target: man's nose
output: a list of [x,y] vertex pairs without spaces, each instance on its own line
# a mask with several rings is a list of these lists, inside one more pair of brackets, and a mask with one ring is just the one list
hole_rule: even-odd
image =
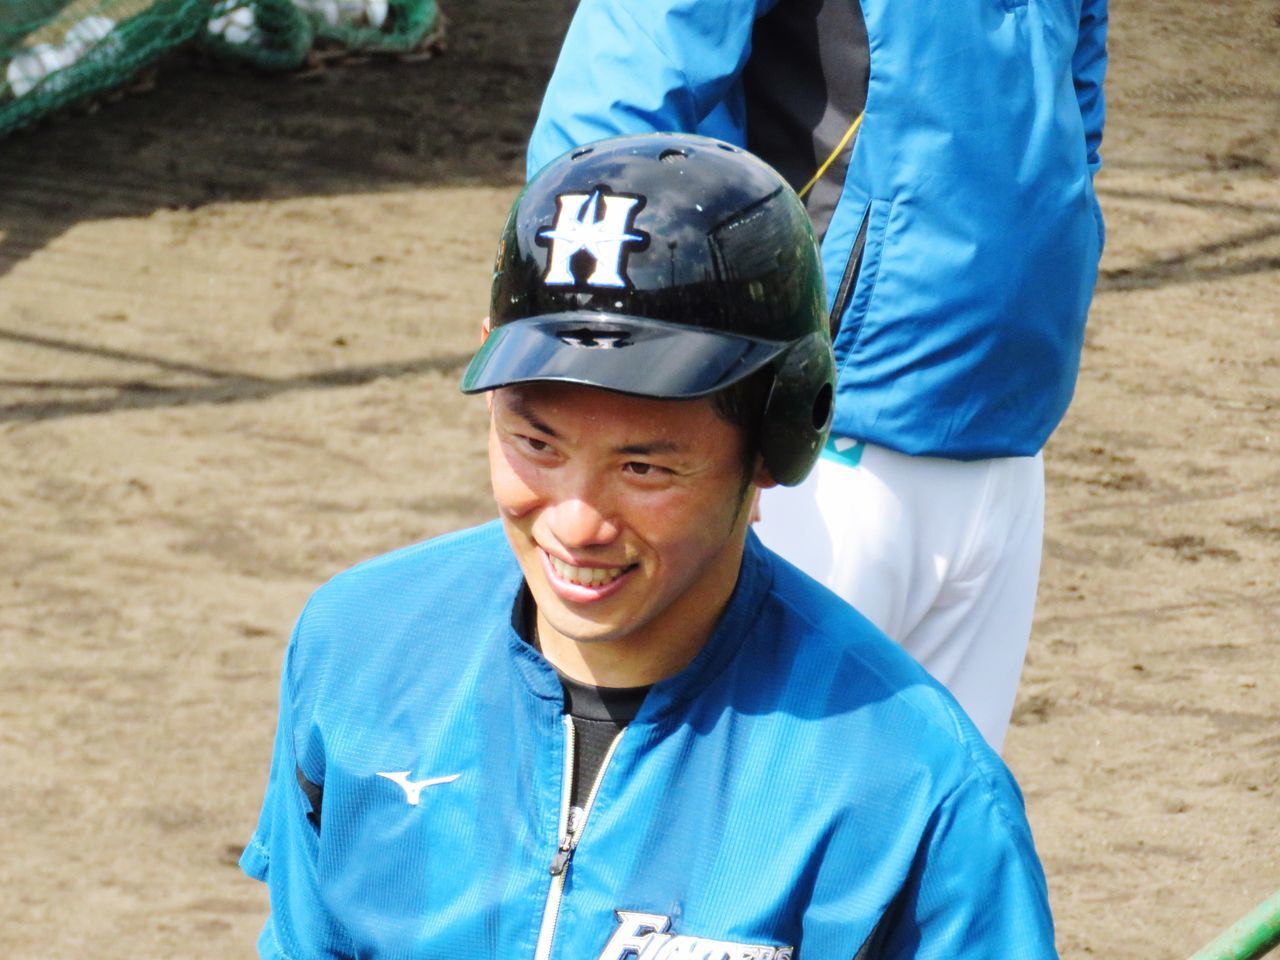
[[598,499],[574,495],[544,509],[543,515],[557,541],[569,549],[610,544],[618,536],[618,526],[611,514]]

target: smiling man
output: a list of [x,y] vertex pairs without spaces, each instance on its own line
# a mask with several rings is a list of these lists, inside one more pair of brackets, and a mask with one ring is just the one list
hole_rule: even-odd
[[317,591],[300,617],[286,656],[275,755],[261,819],[241,864],[270,887],[272,912],[259,942],[262,957],[526,957],[583,960],[1055,957],[1045,886],[1015,782],[951,697],[905,653],[835,596],[763,548],[748,528],[757,490],[802,481],[828,437],[834,376],[817,249],[801,203],[773,170],[733,146],[693,136],[652,135],[601,141],[552,162],[517,199],[499,246],[486,339],[462,380],[465,392],[488,394],[491,478],[500,520],[360,564]]
[[728,601],[738,576],[753,486],[770,484],[766,471],[744,461],[740,431],[718,414],[710,400],[673,401],[631,397],[572,384],[537,383],[497,390],[493,401],[490,439],[491,479],[507,536],[522,569],[536,612],[533,627],[540,649],[550,662],[572,679],[611,688],[648,685],[680,671],[701,648]]

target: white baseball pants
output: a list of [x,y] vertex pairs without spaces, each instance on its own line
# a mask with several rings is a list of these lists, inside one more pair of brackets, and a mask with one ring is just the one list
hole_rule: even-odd
[[1042,455],[968,462],[909,456],[876,446],[833,437],[811,474],[799,487],[764,490],[756,530],[764,543],[840,595],[906,649],[953,694],[994,749],[1000,749],[1008,727],[1031,628],[1043,538],[1044,473]]

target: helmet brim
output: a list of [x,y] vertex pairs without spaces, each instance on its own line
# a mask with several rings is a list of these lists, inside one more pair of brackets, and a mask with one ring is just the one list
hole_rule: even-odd
[[632,395],[662,399],[691,399],[712,394],[754,373],[787,350],[789,342],[767,340],[638,317],[566,312],[517,320],[494,329],[468,366],[462,379],[462,392],[471,394],[523,383],[556,382],[580,384]]

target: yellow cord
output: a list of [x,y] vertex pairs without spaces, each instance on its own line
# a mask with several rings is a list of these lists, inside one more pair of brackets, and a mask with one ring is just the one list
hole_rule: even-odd
[[859,127],[864,114],[860,113],[850,126],[840,141],[808,182],[797,192],[802,199],[821,178],[836,158],[844,149]]

